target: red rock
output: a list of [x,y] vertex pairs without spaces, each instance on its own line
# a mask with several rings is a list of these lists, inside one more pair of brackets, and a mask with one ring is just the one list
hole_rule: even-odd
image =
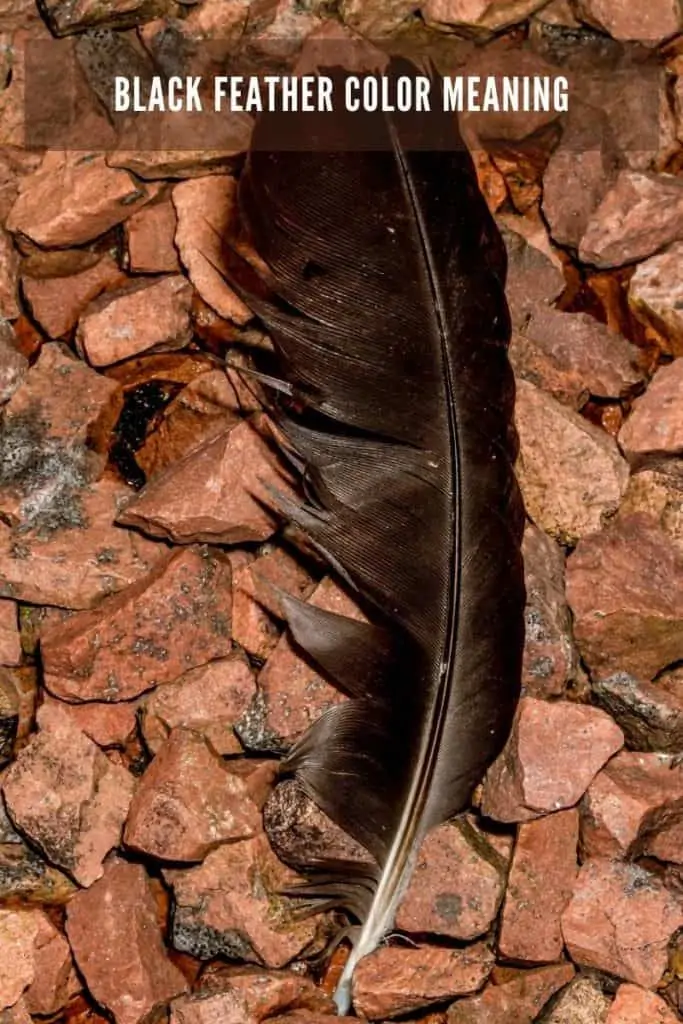
[[[267,25],[259,26],[250,40],[250,49],[271,59],[293,59],[305,45],[307,39],[326,23],[313,11],[304,9],[294,0],[275,0],[274,15]],[[377,8],[373,19],[372,3],[361,4],[358,0],[343,0],[340,6],[340,15],[349,22],[360,17],[356,30],[365,35],[381,35],[392,30],[391,26],[401,23],[404,17],[403,12],[412,0],[383,0],[379,22],[376,17],[379,12]]]
[[143,776],[131,804],[124,834],[124,842],[130,848],[160,860],[182,862],[200,861],[213,849],[222,843],[251,838],[260,831],[261,822],[258,810],[249,797],[245,781],[233,773],[200,735],[179,727],[174,730],[158,752]]
[[81,500],[82,525],[43,534],[38,527],[27,531],[0,525],[0,593],[20,601],[79,609],[91,607],[103,597],[114,593],[145,576],[166,552],[163,547],[133,533],[116,527],[113,522],[123,498],[132,492],[118,481],[106,477],[84,493]]
[[421,11],[422,15],[427,22],[436,26],[470,28],[498,31],[522,21],[537,9],[543,6],[544,0],[427,0]]
[[44,419],[49,436],[70,444],[84,445],[102,453],[106,452],[110,443],[112,430],[119,417],[123,404],[123,391],[119,384],[97,373],[72,355],[66,347],[58,343],[43,345],[37,363],[29,370],[23,383],[15,392],[5,410],[7,416],[30,416]]
[[625,671],[639,678],[650,679],[668,665],[679,659],[683,634],[683,557],[667,535],[647,516],[641,513],[618,518],[604,530],[582,540],[568,560],[567,573],[567,596],[574,615],[574,633],[582,655],[593,673],[601,678],[619,671]]
[[561,991],[549,1013],[545,1017],[544,1024],[605,1024],[611,1001],[602,989],[600,980],[589,976],[580,975]]
[[149,695],[142,706],[142,728],[146,743],[152,752],[156,753],[173,728],[180,727],[188,728],[205,737],[218,755],[242,754],[242,748],[232,726],[241,716],[255,696],[255,678],[246,660],[237,654],[218,659],[186,673],[176,681],[158,688]]
[[273,500],[265,484],[291,495],[291,487],[277,457],[264,439],[261,420],[256,423],[244,422],[193,450],[147,485],[135,500],[130,502],[118,520],[124,525],[135,526],[154,536],[168,538],[177,543],[188,543],[199,540],[228,544],[267,540],[277,530],[278,514],[271,511]]
[[44,0],[42,10],[54,35],[61,36],[96,28],[129,28],[159,15],[166,13],[169,6],[168,0],[109,0],[104,6],[97,0],[81,0],[75,5],[69,0]]
[[513,327],[520,330],[532,312],[550,305],[557,299],[564,289],[565,283],[561,268],[542,247],[544,240],[532,236],[528,239],[521,234],[521,226],[502,217],[497,221],[505,243],[508,260],[508,268],[506,282],[506,295],[510,309]]
[[575,808],[520,825],[507,887],[499,939],[499,951],[507,959],[537,963],[550,962],[561,958],[563,947],[560,918],[571,896],[577,872],[577,852],[579,817]]
[[313,859],[362,863],[371,863],[366,850],[326,815],[305,792],[295,779],[285,779],[280,781],[269,795],[263,810],[263,825],[271,845],[280,860],[294,869],[304,872]]
[[304,1010],[296,1010],[286,1014],[268,1019],[275,1024],[335,1024],[335,1022],[350,1024],[358,1018],[354,1017],[340,1016],[333,1014],[328,1015],[321,1013]]
[[17,278],[19,265],[19,255],[13,245],[11,237],[4,230],[0,229],[0,316],[6,319],[15,319],[19,314]]
[[550,156],[543,174],[542,209],[552,237],[557,243],[577,249],[596,211],[616,176],[620,159],[607,114],[579,101],[571,104],[560,143]]
[[128,290],[104,296],[92,302],[80,319],[77,334],[78,345],[94,366],[106,366],[154,348],[176,349],[184,347],[191,339],[190,312],[192,289],[186,279],[178,274],[134,284]]
[[108,701],[128,700],[159,684],[173,681],[188,670],[230,653],[230,618],[231,608],[230,569],[228,560],[203,548],[171,552],[146,578],[100,604],[95,610],[76,613],[66,625],[46,632],[42,639],[42,654],[46,686],[54,695],[75,701],[101,700]]
[[343,22],[356,32],[371,39],[375,39],[390,35],[417,10],[414,0],[373,0],[364,3],[360,0],[343,0],[340,8],[340,12]]
[[5,775],[3,789],[6,804],[13,820],[46,855],[51,861],[67,871],[82,885],[87,886],[102,875],[102,860],[118,842],[133,791],[133,779],[126,770],[112,764],[96,745],[75,727],[68,715],[56,706],[39,708],[38,719],[39,731],[19,753]]
[[333,1012],[333,1003],[310,979],[292,971],[267,971],[250,968],[223,968],[211,974],[210,969],[202,975],[202,988],[198,993],[176,999],[171,1006],[171,1024],[202,1024],[219,1019],[227,1023],[232,1020],[237,1024],[256,1024],[276,1014],[285,1013],[300,1010],[321,1014]]
[[0,324],[0,404],[7,402],[21,384],[28,369],[28,363],[26,358],[17,348],[14,333],[9,323]]
[[551,703],[527,697],[522,698],[510,738],[503,752],[490,769],[485,779],[481,810],[484,815],[500,821],[527,821],[545,814],[575,805],[582,796],[599,770],[623,745],[623,733],[604,712],[592,707],[561,701]]
[[507,859],[499,854],[481,831],[476,830],[468,818],[459,818],[455,822],[442,825],[431,832],[423,842],[410,882],[396,915],[396,927],[401,931],[442,935],[457,940],[470,940],[485,934],[496,917],[504,893],[507,870]]
[[675,1024],[680,1019],[671,1009],[664,1000],[652,992],[631,984],[623,984],[618,988],[615,999],[608,1015],[606,1024]]
[[515,1024],[534,1024],[542,1009],[554,994],[572,980],[574,970],[570,963],[521,972],[511,980],[500,984],[488,985],[480,995],[457,1001],[448,1009],[447,1024],[510,1024],[514,1020]]
[[552,0],[549,4],[535,12],[531,23],[540,22],[547,25],[562,26],[572,28],[580,28],[580,23],[572,12],[570,0]]
[[601,970],[644,987],[655,987],[660,980],[667,964],[667,947],[672,934],[683,925],[683,905],[656,877],[635,864],[615,862],[601,859],[589,859],[580,870],[573,896],[562,918],[562,930],[569,954],[576,964]]
[[11,1007],[4,1010],[0,1011],[0,1018],[4,1024],[31,1024],[32,1020],[26,1008],[24,1000],[21,999]]
[[19,694],[13,678],[9,671],[5,669],[0,669],[0,764],[5,764],[12,758],[17,738],[20,715],[20,709]]
[[445,1002],[456,996],[469,994],[481,988],[491,971],[495,959],[487,943],[481,942],[460,950],[422,945],[413,948],[381,947],[360,961],[354,974],[353,985],[353,1004],[357,1014],[372,1020],[390,1018],[411,1012],[436,1003]]
[[680,394],[683,383],[683,359],[678,359],[658,370],[644,395],[634,401],[631,413],[619,434],[619,441],[624,451],[632,458],[649,456],[676,455],[683,449],[683,415],[681,411]]
[[[64,265],[58,268],[63,272],[46,274],[42,269],[39,276],[30,259],[22,268],[22,293],[27,301],[33,317],[51,338],[62,338],[70,334],[88,303],[105,291],[122,286],[126,279],[113,258],[107,254],[99,258],[89,253],[87,263],[83,258],[82,250],[71,254],[74,266],[70,273]],[[68,254],[59,252],[62,258]]]
[[170,137],[165,140],[169,145],[177,141],[179,148],[150,149],[144,147],[149,144],[149,129],[140,121],[141,128],[136,136],[135,131],[127,133],[126,142],[131,149],[118,149],[107,156],[109,166],[123,168],[146,181],[174,179],[194,179],[226,173],[240,166],[249,147],[254,120],[247,114],[228,114],[224,111],[219,114],[220,121],[204,115],[198,122],[195,114],[172,114],[172,120],[166,120],[164,127]]
[[656,753],[638,753],[622,751],[594,779],[583,800],[581,807],[581,842],[585,856],[623,859],[638,856],[642,847],[665,825],[670,827],[683,821],[683,770],[672,757]]
[[[285,632],[258,677],[259,691],[256,701],[237,727],[240,738],[247,747],[258,750],[281,751],[287,748],[327,709],[345,699],[342,695],[311,667],[310,663],[300,655]],[[329,576],[317,586],[309,600],[316,607],[363,621],[362,612]]]
[[252,318],[252,313],[226,283],[227,272],[224,255],[221,248],[234,214],[236,180],[228,175],[214,175],[178,183],[173,189],[173,201],[178,219],[175,242],[190,279],[201,296],[220,316],[244,325]]
[[149,479],[178,462],[192,450],[209,441],[239,421],[241,410],[233,371],[212,370],[191,380],[169,404],[157,429],[147,437],[146,441],[136,454],[136,460]]
[[154,896],[143,867],[114,859],[108,862],[104,876],[87,890],[78,893],[69,903],[67,911],[67,934],[80,971],[93,998],[112,1014],[117,1024],[136,1024],[157,1006],[186,991],[187,984],[182,974],[168,959],[159,929]]
[[[1,908],[0,913],[0,1010],[13,1006],[30,985],[34,987],[36,977],[40,986],[43,982],[38,973],[45,967],[45,958],[41,954],[41,948],[59,934],[41,910],[20,908],[14,909]],[[22,1013],[27,1014],[26,1003],[21,1002]],[[45,993],[50,983],[45,979]]]
[[624,732],[628,746],[634,750],[676,753],[683,748],[683,686],[668,683],[663,677],[653,684],[644,683],[622,672],[594,681],[592,690],[595,701],[611,715]]
[[541,308],[531,313],[527,324],[514,334],[510,353],[516,375],[540,387],[562,402],[579,410],[590,396],[605,398],[627,397],[644,377],[638,366],[638,349],[587,314],[577,313],[563,313],[553,309]]
[[128,255],[128,269],[135,273],[174,273],[180,270],[178,255],[174,245],[174,238],[176,227],[176,217],[173,205],[170,199],[143,208],[131,216],[125,223],[125,233]]
[[683,254],[683,243],[679,242],[672,245],[664,251],[653,256],[638,265],[629,283],[628,300],[630,309],[640,321],[655,328],[670,347],[671,354],[678,357],[683,355],[683,288],[678,271]]
[[528,514],[536,524],[561,542],[573,544],[583,535],[599,529],[605,517],[616,511],[628,481],[628,467],[621,455],[614,440],[603,431],[524,380],[519,380],[517,392],[516,422],[520,438],[520,453],[517,465],[517,473]]
[[0,665],[16,665],[20,662],[22,653],[20,636],[17,618],[17,606],[15,602],[6,600],[0,600]]
[[278,643],[284,616],[276,595],[271,588],[276,587],[295,597],[304,600],[310,596],[315,586],[315,582],[299,562],[284,550],[279,548],[260,555],[255,561],[233,571],[233,639],[251,655],[263,659],[267,658]]
[[564,582],[565,562],[563,552],[556,543],[540,530],[530,524],[525,529],[523,544],[526,592],[525,641],[522,676],[523,692],[530,696],[548,697],[562,695],[568,682],[574,678],[578,667],[578,656],[572,638],[570,614],[566,599]]
[[42,706],[56,705],[73,722],[75,726],[101,747],[123,747],[136,732],[136,703],[122,702],[111,704],[91,702],[86,704],[68,704],[53,697],[45,692],[42,696]]
[[683,16],[677,5],[669,0],[657,0],[648,7],[647,11],[638,13],[624,0],[577,0],[576,14],[582,20],[620,41],[641,42],[651,46],[656,46],[683,29]]
[[683,182],[671,175],[659,175],[628,170],[621,172],[589,221],[579,247],[579,256],[582,261],[603,268],[613,267],[644,259],[683,236]]
[[672,461],[660,465],[655,469],[645,469],[632,474],[619,511],[619,517],[641,512],[648,514],[673,541],[679,549],[683,552],[683,477],[677,471],[677,463]]
[[34,943],[34,979],[25,993],[25,1006],[31,1014],[51,1016],[64,1007],[73,991],[74,981],[73,973],[74,969],[69,944],[61,933],[45,918],[38,930]]
[[137,209],[153,197],[154,190],[134,180],[127,172],[108,167],[103,156],[79,151],[48,151],[38,169],[20,182],[20,193],[7,218],[6,227],[12,232],[45,247],[63,247],[80,245],[90,241],[126,219]]
[[261,964],[270,967],[283,967],[314,945],[320,921],[298,920],[293,916],[296,909],[291,900],[276,894],[301,879],[279,862],[271,850],[266,837],[262,835],[239,843],[223,845],[209,854],[201,866],[188,870],[167,870],[164,875],[173,888],[175,904],[172,920],[172,942],[175,948],[204,960],[218,956]]
[[[638,846],[643,855],[653,857],[665,863],[677,864],[683,864],[683,822],[674,813],[672,825],[660,823],[659,830],[645,835],[639,842]],[[666,816],[662,819],[666,822]]]

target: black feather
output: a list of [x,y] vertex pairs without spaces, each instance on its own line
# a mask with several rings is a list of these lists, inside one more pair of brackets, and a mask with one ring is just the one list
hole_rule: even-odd
[[[349,1008],[353,967],[390,929],[420,843],[428,829],[460,812],[507,737],[518,695],[523,638],[524,589],[520,545],[524,514],[512,467],[518,450],[513,423],[514,383],[508,360],[509,320],[504,294],[505,258],[501,238],[479,192],[471,160],[460,141],[454,116],[443,114],[345,114],[334,115],[265,114],[259,119],[239,194],[241,218],[257,251],[270,270],[267,282],[248,286],[237,272],[234,283],[271,332],[294,405],[277,398],[279,424],[305,474],[307,499],[300,507],[288,502],[284,510],[376,610],[373,623],[362,625],[286,598],[284,603],[294,638],[351,699],[325,713],[292,750],[285,763],[322,809],[370,852],[377,868],[330,865],[305,890],[346,907],[362,923],[337,994],[339,1011]],[[373,139],[373,150],[358,150],[358,138]],[[415,70],[394,62],[391,74]],[[276,149],[285,132],[292,147]]]

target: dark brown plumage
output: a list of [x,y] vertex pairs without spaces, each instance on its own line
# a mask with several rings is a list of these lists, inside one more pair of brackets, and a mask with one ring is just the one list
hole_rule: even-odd
[[[514,384],[507,356],[509,322],[504,293],[505,253],[451,114],[340,114],[330,115],[262,114],[239,192],[241,218],[270,275],[263,287],[236,273],[235,284],[266,325],[276,345],[288,399],[276,399],[278,421],[302,475],[306,499],[299,507],[286,502],[284,510],[376,611],[370,626],[334,616],[290,598],[284,601],[293,638],[352,699],[324,714],[284,761],[323,810],[368,849],[375,865],[365,871],[342,864],[312,864],[309,891],[347,909],[361,923],[336,998],[341,1013],[349,1008],[352,969],[389,931],[420,843],[428,829],[460,812],[507,737],[518,695],[523,637],[524,590],[520,546],[524,512],[512,469],[517,445],[513,422]],[[357,150],[358,138],[372,139],[373,150]],[[412,71],[395,61],[392,74]],[[293,150],[276,150],[286,136]]]

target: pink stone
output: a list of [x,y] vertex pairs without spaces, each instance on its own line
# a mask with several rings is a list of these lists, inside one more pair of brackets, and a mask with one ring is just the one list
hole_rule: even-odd
[[668,365],[659,368],[644,395],[635,399],[631,413],[619,434],[619,442],[626,453],[632,457],[677,455],[683,450],[683,415],[680,398],[683,387],[683,358],[678,358]]
[[17,606],[15,602],[7,600],[0,600],[0,665],[6,665],[10,666],[19,664],[21,657],[21,643],[18,625]]
[[680,1019],[672,1010],[665,1001],[654,993],[632,984],[623,984],[618,988],[615,999],[607,1017],[606,1024],[675,1024]]
[[176,273],[180,268],[178,255],[174,245],[174,237],[177,221],[172,201],[167,200],[144,207],[132,215],[125,223],[125,233],[128,251],[128,266],[130,271],[136,273]]

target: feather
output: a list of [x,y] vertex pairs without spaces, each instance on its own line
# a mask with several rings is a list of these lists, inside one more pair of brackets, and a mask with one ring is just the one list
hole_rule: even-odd
[[[523,637],[524,584],[520,550],[523,509],[513,470],[518,445],[513,424],[514,384],[507,356],[510,326],[504,294],[505,254],[499,234],[479,192],[471,160],[460,141],[454,115],[337,113],[333,115],[261,114],[239,190],[240,219],[268,271],[257,282],[237,260],[232,283],[268,328],[279,357],[284,386],[273,397],[276,419],[304,478],[306,499],[299,505],[286,501],[282,508],[372,608],[370,623],[351,621],[285,596],[284,607],[294,639],[349,698],[323,715],[293,748],[282,765],[329,816],[367,849],[368,866],[314,863],[304,892],[346,909],[360,924],[335,998],[340,1014],[350,1009],[352,970],[389,932],[422,839],[430,828],[461,812],[508,735],[519,691]],[[392,61],[389,75],[415,73],[405,62]]]

